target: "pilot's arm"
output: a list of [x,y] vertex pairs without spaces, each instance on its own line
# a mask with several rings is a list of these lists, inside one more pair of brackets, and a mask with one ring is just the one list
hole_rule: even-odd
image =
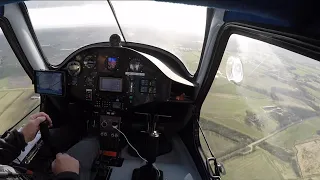
[[25,147],[27,145],[24,139],[24,135],[16,130],[12,130],[4,139],[0,139],[0,164],[6,165],[12,162],[15,158],[19,156],[21,152]]
[[56,156],[56,158],[52,163],[52,172],[56,175],[55,179],[58,180],[78,180],[80,179],[79,174],[80,164],[79,166],[79,161],[72,157],[67,154],[58,153]]
[[28,142],[32,141],[35,137],[38,131],[39,131],[39,124],[47,119],[51,127],[52,123],[52,122],[50,118],[46,113],[41,112],[35,114],[31,116],[29,121],[22,129],[20,133],[16,130],[11,131],[4,139],[0,139],[0,164],[8,164],[11,162],[20,155],[21,151],[24,150],[24,149]]

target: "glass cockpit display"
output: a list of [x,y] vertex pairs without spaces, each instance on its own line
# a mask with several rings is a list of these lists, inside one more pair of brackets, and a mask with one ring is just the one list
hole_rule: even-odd
[[104,77],[100,77],[99,83],[99,87],[100,91],[115,92],[122,92],[122,79],[120,78],[114,78]]
[[117,66],[118,58],[114,57],[108,57],[106,61],[105,62],[107,65],[107,69],[112,70],[114,70]]
[[97,62],[98,60],[98,71],[101,72],[114,72],[118,70],[119,66],[119,57],[110,56],[108,55],[104,55],[100,54],[98,57]]
[[65,84],[64,86],[65,80],[65,73],[61,71],[35,71],[35,80],[34,82],[35,92],[41,94],[50,95],[63,96],[65,91]]

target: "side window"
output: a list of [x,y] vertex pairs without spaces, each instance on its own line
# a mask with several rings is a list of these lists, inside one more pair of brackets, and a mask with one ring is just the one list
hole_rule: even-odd
[[23,69],[11,48],[3,33],[0,28],[0,134],[3,134],[6,130],[14,125],[22,118],[39,104],[39,98],[35,95],[32,83],[29,77]]
[[[320,63],[315,60],[274,45],[233,33],[230,37],[215,79],[202,107],[200,123],[211,148],[216,156],[225,166],[227,173],[222,179],[290,179],[319,178],[320,168],[320,104]],[[201,138],[202,147],[206,146]]]

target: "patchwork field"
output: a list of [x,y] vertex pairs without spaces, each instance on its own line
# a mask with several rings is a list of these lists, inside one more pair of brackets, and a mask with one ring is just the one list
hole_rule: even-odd
[[[320,155],[320,150],[315,143],[320,143],[320,141],[314,141],[304,144],[310,140],[320,137],[320,98],[319,63],[307,58],[270,45],[246,38],[240,38],[235,42],[231,37],[227,47],[215,79],[201,109],[201,121],[209,144],[215,155],[223,161],[227,174],[221,178],[228,180],[239,179],[304,179],[311,180],[320,179],[319,169],[317,160],[313,163],[312,159]],[[244,79],[239,84],[228,81],[226,71],[226,62],[231,56],[240,58],[242,62]],[[247,41],[246,48],[239,45]],[[202,146],[206,145],[202,141]]]
[[[211,131],[204,130],[204,132],[205,136],[211,141],[208,141],[209,144],[211,149],[215,154],[215,156],[220,157],[226,151],[234,150],[239,144],[236,142],[224,137],[223,136]],[[207,152],[207,155],[209,155],[209,152]]]
[[320,175],[320,139],[316,139],[311,141],[295,145],[295,147],[297,150],[297,158],[300,166],[301,172],[303,177],[313,176],[316,175]]
[[278,179],[282,179],[281,175],[279,175],[279,173],[276,167],[274,167],[272,163],[268,154],[262,150],[258,150],[248,155],[241,157],[237,157],[229,160],[224,163],[224,165],[226,168],[227,174],[222,178],[225,179],[236,179],[241,180],[256,179],[263,180]]
[[3,134],[6,130],[14,125],[22,118],[33,109],[40,103],[39,99],[35,99],[31,98],[34,94],[34,90],[32,89],[20,89],[16,90],[12,89],[14,90],[1,90],[0,93],[0,120],[1,124],[0,129],[0,134]]
[[303,141],[307,139],[311,139],[315,137],[318,137],[317,133],[317,129],[318,131],[320,127],[320,117],[315,117],[317,118],[312,118],[301,123],[293,126],[284,131],[283,131],[269,139],[267,142],[283,148],[285,148],[292,151],[295,145],[300,143],[300,141]]

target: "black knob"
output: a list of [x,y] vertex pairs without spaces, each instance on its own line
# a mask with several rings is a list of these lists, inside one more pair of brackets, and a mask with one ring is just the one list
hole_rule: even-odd
[[101,124],[101,125],[103,128],[107,127],[108,123],[105,121],[104,120]]
[[117,126],[119,124],[116,122],[112,122],[112,126]]
[[112,35],[111,35],[109,39],[111,46],[116,46],[117,47],[121,46],[121,38],[118,34],[114,34]]

